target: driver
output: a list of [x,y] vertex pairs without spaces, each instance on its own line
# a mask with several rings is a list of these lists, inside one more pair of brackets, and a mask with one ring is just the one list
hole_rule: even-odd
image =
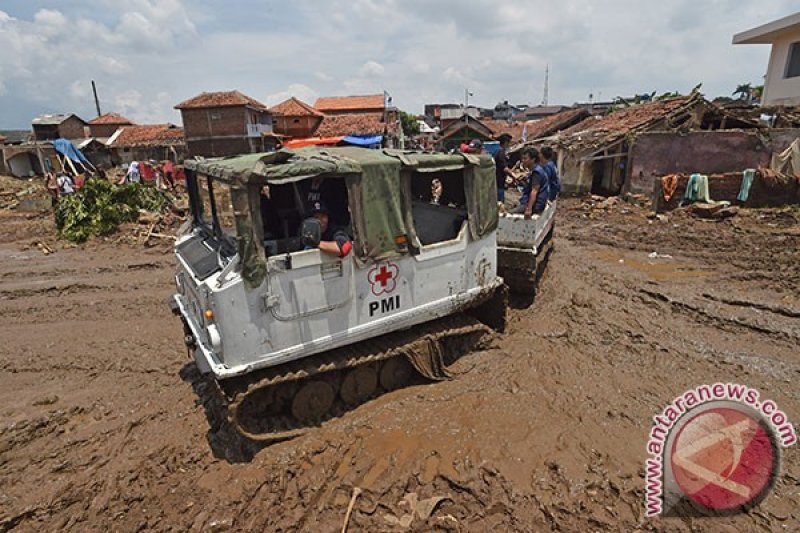
[[340,257],[344,257],[348,255],[352,249],[352,243],[349,236],[343,229],[332,226],[329,222],[329,213],[327,207],[321,201],[317,201],[312,204],[310,216],[318,221],[320,226],[320,239],[318,243],[314,242],[314,239],[307,235],[303,235],[303,244],[308,248],[318,248],[322,251]]

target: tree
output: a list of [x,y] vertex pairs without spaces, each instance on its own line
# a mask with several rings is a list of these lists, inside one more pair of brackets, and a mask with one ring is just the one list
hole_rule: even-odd
[[749,101],[752,99],[753,89],[750,83],[742,84],[737,86],[735,91],[732,94],[735,96],[740,94],[739,99]]
[[420,132],[420,127],[417,120],[416,116],[410,113],[400,111],[400,117],[402,129],[405,136],[408,137],[419,134]]

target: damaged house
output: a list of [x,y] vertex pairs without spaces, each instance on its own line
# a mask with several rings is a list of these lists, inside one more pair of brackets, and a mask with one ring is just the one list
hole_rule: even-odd
[[135,160],[153,160],[160,161],[165,160],[180,161],[185,158],[187,152],[183,129],[171,124],[157,124],[155,125],[135,125],[119,128],[108,141],[107,145],[111,150],[114,164],[129,163]]
[[[741,136],[741,130],[755,130],[760,127],[758,123],[746,117],[741,117],[707,101],[697,91],[687,96],[669,98],[618,110],[600,118],[588,118],[551,137],[537,138],[529,135],[529,144],[550,144],[557,149],[563,190],[567,194],[593,193],[615,195],[624,191],[651,191],[653,178],[662,169],[649,168],[643,145],[648,134],[659,132],[663,150],[662,160],[693,165],[696,172],[709,172],[703,167],[709,163],[709,153],[715,153],[720,161],[730,160],[726,150],[713,144],[722,141],[723,135],[697,136],[692,132],[738,130]],[[699,155],[696,161],[687,157],[687,151],[675,152],[689,144]],[[636,160],[636,170],[632,171],[632,162]],[[680,138],[691,139],[681,144]],[[697,145],[701,138],[704,146]]]

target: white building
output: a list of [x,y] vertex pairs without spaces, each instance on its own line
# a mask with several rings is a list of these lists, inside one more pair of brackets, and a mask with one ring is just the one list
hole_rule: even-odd
[[762,105],[800,105],[800,13],[797,13],[769,23],[734,35],[732,44],[771,44],[772,48],[764,86],[764,92],[762,98]]

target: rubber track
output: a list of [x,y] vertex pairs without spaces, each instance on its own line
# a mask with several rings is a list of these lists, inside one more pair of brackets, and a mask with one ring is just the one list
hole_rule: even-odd
[[411,355],[421,343],[449,338],[491,333],[491,328],[464,314],[459,314],[446,317],[405,330],[393,333],[305,358],[299,361],[267,369],[220,383],[220,387],[228,399],[229,419],[234,428],[247,438],[260,442],[283,440],[301,435],[309,426],[256,434],[246,430],[239,419],[239,409],[243,401],[252,394],[283,383],[304,380],[339,370],[351,369],[358,366],[402,356],[407,357],[417,371],[429,379],[440,380],[448,377],[443,365],[432,364],[427,372],[420,366],[418,358]]

